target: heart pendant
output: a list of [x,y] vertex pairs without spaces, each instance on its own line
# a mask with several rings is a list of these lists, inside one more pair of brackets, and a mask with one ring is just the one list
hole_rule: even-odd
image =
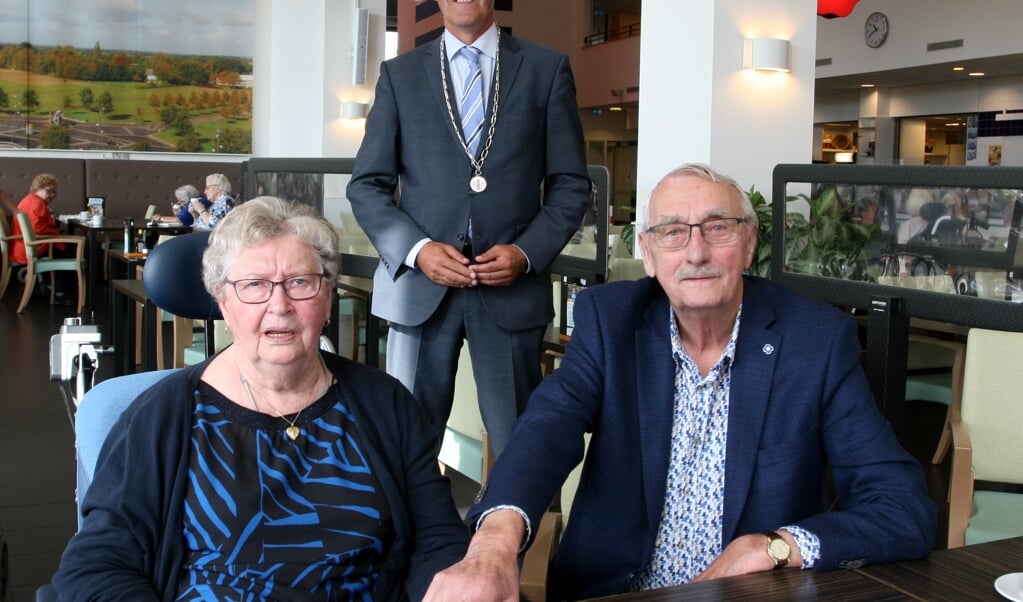
[[298,435],[299,435],[300,431],[299,427],[293,425],[286,428],[286,433],[289,438],[293,440],[297,439]]

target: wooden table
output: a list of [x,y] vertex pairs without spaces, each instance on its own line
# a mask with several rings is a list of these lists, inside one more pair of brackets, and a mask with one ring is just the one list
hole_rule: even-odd
[[1023,571],[1023,537],[948,550],[935,551],[925,560],[872,565],[857,569],[820,572],[787,569],[615,596],[601,597],[601,601],[643,601],[647,602],[781,600],[821,600],[876,601],[899,600],[938,602],[987,601],[1006,601],[994,588],[994,580],[1004,574]]
[[[66,223],[68,228],[73,232],[77,230],[84,232],[87,240],[87,294],[86,305],[90,310],[94,308],[93,297],[99,283],[102,263],[102,238],[104,234],[115,233],[113,240],[121,240],[125,226],[129,220],[134,220],[134,226],[135,230],[156,231],[167,234],[179,234],[192,231],[192,228],[172,223],[158,223],[148,224],[144,218],[118,217],[105,217],[98,226],[90,220],[68,219]],[[132,251],[127,249],[122,251]]]
[[156,335],[158,311],[146,292],[142,281],[135,279],[120,279],[111,281],[111,310],[112,338],[114,350],[114,376],[135,373],[136,309],[138,303],[143,304],[142,355],[142,365],[143,371],[155,370],[157,362]]

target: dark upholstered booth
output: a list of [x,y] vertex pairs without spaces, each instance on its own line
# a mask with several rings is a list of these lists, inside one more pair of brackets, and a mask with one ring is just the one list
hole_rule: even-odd
[[56,215],[76,213],[84,209],[87,197],[106,197],[105,209],[111,217],[143,215],[150,204],[156,205],[158,212],[169,213],[174,190],[183,184],[192,184],[202,193],[206,176],[213,173],[224,173],[232,183],[232,196],[237,198],[241,195],[243,162],[153,160],[29,157],[7,157],[0,153],[0,189],[8,192],[16,204],[28,191],[32,180],[39,173],[53,173],[60,182],[59,195],[50,207]]

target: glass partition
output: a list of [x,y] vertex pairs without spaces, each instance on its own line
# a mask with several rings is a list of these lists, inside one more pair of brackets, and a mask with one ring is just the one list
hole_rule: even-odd
[[307,204],[313,207],[337,227],[342,255],[342,274],[371,278],[378,262],[378,255],[368,237],[355,220],[350,203],[346,196],[346,189],[354,164],[354,158],[253,158],[245,163],[245,191],[252,191],[246,195],[248,199],[260,195],[272,195]]
[[773,204],[772,277],[837,305],[870,309],[871,299],[879,294],[904,298],[907,315],[962,324],[1015,330],[1006,321],[1023,326],[1023,258],[1017,243],[1023,210],[1023,168],[996,167],[779,165],[775,170]]

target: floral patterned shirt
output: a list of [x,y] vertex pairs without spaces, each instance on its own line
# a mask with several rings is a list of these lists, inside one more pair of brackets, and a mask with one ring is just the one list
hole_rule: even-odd
[[[673,311],[670,320],[672,352],[676,367],[671,448],[665,502],[652,556],[647,566],[636,574],[629,587],[633,591],[665,587],[689,582],[703,571],[722,551],[723,504],[730,380],[741,316],[740,308],[727,346],[718,362],[702,377],[696,363],[685,351]],[[819,557],[819,541],[815,535],[796,527],[783,527],[793,534],[801,553],[804,568],[811,568]]]

